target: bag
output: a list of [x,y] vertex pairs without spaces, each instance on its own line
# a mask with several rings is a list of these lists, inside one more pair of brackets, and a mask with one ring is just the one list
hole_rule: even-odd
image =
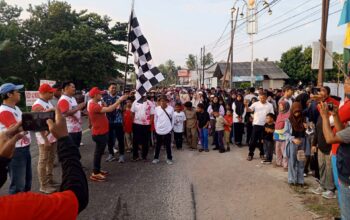
[[337,166],[339,179],[343,182],[349,185],[350,185],[350,144],[348,144],[342,143],[344,144],[340,144],[340,145],[337,152]]
[[298,150],[297,153],[297,160],[300,162],[305,162],[306,160],[305,151],[303,150]]
[[284,136],[285,130],[286,129],[278,129],[280,130],[275,130],[273,134],[273,137],[275,141],[285,141],[286,139],[285,134]]
[[168,117],[171,123],[172,123],[172,119],[169,115],[165,109],[161,108],[166,114]]

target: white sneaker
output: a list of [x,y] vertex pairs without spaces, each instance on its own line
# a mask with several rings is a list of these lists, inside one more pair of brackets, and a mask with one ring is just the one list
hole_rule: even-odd
[[159,163],[159,159],[155,159],[151,162],[154,164],[158,164]]
[[120,163],[124,163],[125,162],[124,155],[120,155],[119,158],[118,162]]
[[168,159],[167,158],[166,162],[168,165],[172,165],[173,163],[173,161]]
[[116,158],[111,154],[110,153],[106,159],[106,162],[111,162],[116,160]]
[[84,142],[83,144],[81,141],[80,146],[84,146]]
[[327,191],[322,193],[322,197],[326,198],[327,199],[335,199],[336,198],[336,194],[333,192],[329,190],[327,190]]
[[50,194],[56,192],[57,190],[57,189],[53,187],[48,186],[46,187],[42,187],[38,190],[41,192],[46,194]]
[[312,190],[313,193],[318,195],[322,195],[325,191],[320,185],[317,189]]

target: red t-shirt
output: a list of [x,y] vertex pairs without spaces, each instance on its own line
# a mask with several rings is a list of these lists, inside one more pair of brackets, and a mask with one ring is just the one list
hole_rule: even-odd
[[77,218],[78,214],[78,201],[74,193],[70,190],[68,191],[60,192],[47,195],[36,193],[29,192],[6,196],[0,197],[0,219],[6,219],[10,220],[19,219],[26,219],[59,220],[72,220]]
[[105,113],[101,113],[101,111],[103,107],[97,103],[91,101],[89,105],[89,111],[88,109],[90,121],[92,126],[92,135],[103,135],[108,133],[109,129],[109,124],[108,119]]
[[231,131],[231,129],[233,121],[233,116],[231,115],[232,116],[225,115],[224,118],[225,119],[228,124],[229,122],[229,125],[225,125],[224,128],[225,131]]
[[125,110],[124,115],[124,132],[129,133],[133,132],[132,131],[132,113],[130,109],[126,109],[128,110]]
[[[343,123],[349,122],[350,120],[350,100],[347,100],[344,104],[344,105],[339,108],[338,112],[340,121]],[[333,144],[332,147],[332,155],[336,155],[337,154],[337,150],[339,146],[339,144]],[[333,130],[335,134],[337,132],[335,128],[335,126]]]

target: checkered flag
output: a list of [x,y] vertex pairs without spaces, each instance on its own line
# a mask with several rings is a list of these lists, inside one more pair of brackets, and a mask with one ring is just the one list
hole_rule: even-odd
[[135,15],[134,10],[132,13],[130,27],[129,37],[129,41],[132,46],[132,51],[134,55],[134,62],[136,66],[137,64],[138,69],[136,87],[136,100],[140,100],[141,97],[154,86],[164,79],[163,74],[153,64],[152,58],[147,40],[142,33],[137,19]]

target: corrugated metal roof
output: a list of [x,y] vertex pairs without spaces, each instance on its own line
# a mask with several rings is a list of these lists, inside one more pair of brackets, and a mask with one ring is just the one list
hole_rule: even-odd
[[[269,78],[270,79],[289,79],[289,76],[280,68],[273,62],[271,61],[255,61],[254,64],[253,72],[255,76],[265,76]],[[249,62],[234,62],[232,68],[233,72],[233,76],[250,76],[251,72],[251,63]],[[215,70],[214,76],[217,77],[222,78],[226,69],[226,63],[218,63]]]

